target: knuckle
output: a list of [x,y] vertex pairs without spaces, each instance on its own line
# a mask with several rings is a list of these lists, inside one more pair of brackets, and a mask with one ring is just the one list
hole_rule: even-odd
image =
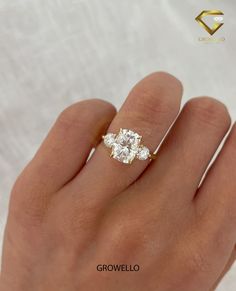
[[61,125],[66,128],[70,128],[72,126],[80,126],[81,122],[83,122],[84,118],[89,114],[89,109],[86,103],[84,102],[80,102],[82,103],[74,104],[72,105],[63,110],[60,114],[57,120],[57,122]]
[[[173,99],[173,92],[177,93],[176,98],[178,94],[178,96],[177,100],[180,101],[181,95],[182,95],[183,87],[182,83],[175,77],[172,75],[166,72],[161,71],[159,72],[155,72],[147,76],[142,82],[142,86],[146,86],[148,88],[152,87],[151,88],[158,93],[160,89],[164,89],[166,94],[167,93],[171,93],[169,97]],[[135,88],[138,87],[142,87],[138,84]]]
[[142,86],[142,88],[137,88],[135,93],[135,91],[134,90],[135,100],[132,100],[135,105],[136,102],[138,109],[139,109],[148,115],[150,115],[150,113],[157,114],[168,113],[173,110],[176,111],[177,109],[174,102],[173,102],[172,98],[164,98],[165,94],[165,87],[161,84],[157,86],[156,87],[156,88],[152,90],[152,89],[146,86]]
[[187,267],[191,274],[192,273],[205,273],[208,269],[209,267],[205,258],[205,257],[201,251],[197,250],[195,250],[191,255],[188,260]]
[[13,185],[11,192],[11,196],[15,196],[16,194],[14,193],[18,193],[20,190],[22,186],[21,187],[22,183],[22,175],[23,174],[19,175]]
[[162,72],[157,72],[152,74],[153,77],[158,78],[158,79],[161,85],[162,83],[164,87],[168,85],[168,88],[172,89],[170,90],[174,90],[179,93],[182,94],[183,88],[183,86],[180,80],[179,80],[175,77],[167,72],[161,71]]
[[197,274],[201,273],[205,273],[209,268],[209,265],[207,261],[207,257],[205,255],[203,251],[203,248],[201,248],[195,243],[193,243],[189,242],[187,246],[187,243],[184,248],[180,248],[179,253],[184,261],[184,265],[187,272],[191,274],[193,273]]
[[22,197],[22,192],[24,192],[27,185],[27,182],[25,178],[24,177],[24,172],[22,172],[17,178],[11,190],[10,200],[11,204],[18,204]]
[[42,192],[40,192],[40,198],[36,199],[37,196],[34,189],[33,190],[29,183],[22,173],[17,179],[11,191],[9,208],[10,206],[10,217],[19,225],[25,228],[30,228],[40,226],[43,220],[44,216],[47,209],[47,202]]
[[196,117],[199,121],[205,125],[209,125],[216,128],[221,128],[223,124],[224,127],[229,126],[231,122],[229,113],[225,105],[219,101],[213,98],[209,97],[198,97],[192,99],[186,103],[185,107],[185,111],[186,111],[192,116]]
[[178,110],[178,106],[175,106],[172,101],[167,98],[162,98],[163,94],[160,92],[164,89],[161,88],[159,93],[153,91],[147,88],[143,87],[142,89],[138,89],[134,91],[134,95],[130,98],[126,108],[126,114],[128,114],[143,128],[148,130],[153,123],[156,123],[157,118],[160,123],[168,118],[168,119],[173,116],[177,115]]
[[104,119],[106,119],[107,115],[113,116],[114,115],[116,111],[114,107],[109,103],[105,101],[97,99],[91,99],[89,100],[85,100],[72,105],[63,110],[60,114],[57,120],[57,121],[62,127],[66,129],[66,130],[71,128],[69,127],[75,126],[81,128],[83,128],[84,124],[89,121],[90,122],[97,122],[98,115],[104,124]]
[[[13,222],[17,223],[18,227],[22,227],[21,228],[29,231],[35,228],[37,228],[41,226],[43,222],[44,218],[44,214],[42,210],[35,206],[35,204],[32,204],[31,201],[21,200],[20,202],[16,202],[16,200],[12,199],[11,198],[10,209],[11,211],[9,216]],[[24,206],[24,211],[22,211],[22,210]]]
[[[121,255],[125,258],[128,256],[126,255],[133,256],[131,255],[140,252],[138,251],[145,248],[145,241],[144,237],[145,237],[144,231],[140,231],[140,227],[138,227],[138,223],[135,223],[130,220],[126,220],[119,221],[119,220],[115,222],[113,221],[112,225],[108,226],[105,231],[105,237],[103,237],[103,241],[109,241],[109,248],[112,254],[117,254]],[[108,235],[109,239],[107,237]]]

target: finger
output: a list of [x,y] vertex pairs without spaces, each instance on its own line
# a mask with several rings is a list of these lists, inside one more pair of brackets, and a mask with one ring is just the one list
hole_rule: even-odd
[[[105,131],[115,114],[115,110],[112,105],[104,101],[95,99],[77,103],[64,110],[59,117],[35,156],[23,172],[18,179],[14,188],[14,200],[16,199],[20,208],[19,200],[26,204],[26,210],[32,208],[32,211],[46,207],[48,196],[59,189],[79,172],[85,163],[92,148],[100,139],[101,134]],[[17,189],[21,189],[19,196]]]
[[152,191],[153,199],[161,199],[161,197],[157,197],[156,193],[163,193],[165,199],[169,200],[170,196],[175,198],[175,203],[178,201],[182,203],[192,199],[198,187],[204,173],[223,138],[229,129],[230,123],[230,118],[226,107],[218,101],[208,97],[202,97],[190,100],[184,107],[181,113],[161,147],[158,153],[158,157],[155,163],[150,166],[138,182],[141,194],[148,184]]
[[236,191],[235,193],[236,185],[236,127],[235,124],[226,142],[216,160],[207,174],[204,181],[197,194],[194,202],[199,228],[199,232],[204,233],[208,239],[209,251],[209,255],[215,267],[219,269],[226,264],[232,252],[235,248],[236,236]]
[[232,247],[236,241],[236,232],[235,228],[236,222],[236,167],[236,126],[235,123],[218,157],[207,174],[203,183],[197,194],[195,201],[197,212],[203,221],[209,221],[209,223],[215,222],[215,230],[220,232],[225,238],[230,236]]
[[[180,82],[171,75],[164,73],[154,73],[144,79],[134,87],[121,109],[110,125],[108,132],[117,133],[120,128],[127,128],[135,131],[143,136],[142,142],[149,147],[152,151],[155,150],[176,117],[179,110],[182,92],[182,87]],[[68,186],[71,192],[76,196],[76,190],[79,187],[90,187],[90,191],[94,202],[95,196],[91,193],[96,193],[96,200],[101,200],[112,197],[134,182],[148,165],[148,161],[143,161],[135,160],[132,165],[128,165],[121,163],[114,159],[110,158],[108,149],[101,143],[98,147],[93,157],[86,165],[83,170]],[[93,177],[93,184],[89,183],[90,177]]]

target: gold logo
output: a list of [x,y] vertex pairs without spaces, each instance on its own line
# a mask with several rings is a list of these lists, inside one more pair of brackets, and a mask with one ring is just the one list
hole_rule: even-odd
[[[218,10],[205,10],[201,12],[195,19],[211,36],[225,24],[221,22],[223,19],[222,15],[224,15],[224,13]],[[214,19],[214,23],[212,27],[209,27],[203,20],[204,17],[211,15],[209,16],[215,16]]]

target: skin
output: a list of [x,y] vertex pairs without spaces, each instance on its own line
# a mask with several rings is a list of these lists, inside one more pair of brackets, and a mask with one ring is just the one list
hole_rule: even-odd
[[[0,291],[76,291],[80,290],[125,291],[153,290],[158,291],[213,291],[234,261],[236,236],[236,127],[232,127],[224,145],[213,164],[208,168],[214,154],[229,130],[231,123],[229,114],[225,106],[217,100],[207,97],[195,98],[186,103],[179,115],[182,92],[182,85],[177,79],[167,73],[154,73],[144,79],[134,87],[118,113],[111,104],[101,100],[88,100],[73,105],[62,112],[35,156],[16,181],[12,191],[8,218],[5,234],[0,285]],[[143,143],[154,150],[162,143],[158,151],[158,158],[153,162],[135,160],[132,165],[125,165],[109,157],[109,151],[101,141],[101,136],[106,132],[117,132],[121,127],[133,129],[143,136]],[[138,272],[98,272],[97,264],[122,264],[133,265],[137,264],[141,267]],[[85,163],[93,146],[97,149],[87,163]]]

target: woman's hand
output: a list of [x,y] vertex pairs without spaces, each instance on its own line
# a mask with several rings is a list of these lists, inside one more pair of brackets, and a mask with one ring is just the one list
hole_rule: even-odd
[[[117,115],[113,106],[103,100],[91,100],[80,102],[68,108],[61,114],[44,142],[35,156],[17,180],[12,191],[8,221],[6,226],[0,287],[1,291],[123,291],[211,291],[234,260],[236,236],[236,130],[234,126],[218,157],[199,186],[207,167],[230,126],[230,117],[224,105],[214,99],[206,97],[194,98],[186,104],[178,117],[182,92],[182,87],[179,81],[165,73],[155,73],[142,80],[131,92]],[[109,151],[100,140],[109,126],[108,132],[117,133],[120,128],[127,128],[139,133],[143,136],[142,142],[154,152],[175,120],[174,124],[158,151],[157,159],[152,162],[135,160],[130,166],[109,157]],[[96,146],[96,150],[86,164],[91,149]]]

